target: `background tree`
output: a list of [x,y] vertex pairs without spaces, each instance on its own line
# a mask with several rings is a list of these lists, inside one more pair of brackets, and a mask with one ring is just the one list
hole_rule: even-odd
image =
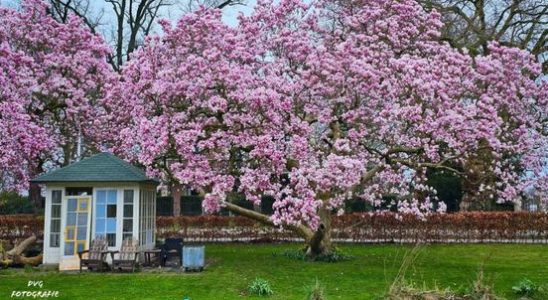
[[[498,180],[489,188],[501,201],[511,201],[526,187],[537,183],[545,166],[546,141],[539,118],[546,116],[547,102],[546,87],[535,83],[541,69],[528,52],[491,43],[487,53],[473,57],[439,41],[442,25],[440,14],[426,12],[414,1],[365,1],[359,6],[338,5],[323,0],[311,6],[296,0],[284,0],[277,4],[261,0],[250,17],[241,17],[237,29],[223,24],[219,10],[203,9],[183,17],[174,28],[164,22],[164,36],[150,39],[122,69],[122,79],[107,96],[110,114],[104,119],[112,133],[115,151],[146,166],[149,173],[190,185],[204,194],[204,210],[214,213],[222,207],[272,226],[283,226],[299,233],[307,241],[309,254],[313,256],[331,252],[330,219],[333,212],[341,212],[347,199],[360,198],[376,206],[394,207],[400,211],[420,215],[445,208],[437,199],[436,192],[427,182],[427,171],[438,170],[465,177],[461,170],[468,159],[486,146],[494,156],[490,166]],[[269,217],[229,202],[226,197],[234,192],[243,193],[247,200],[257,204],[265,194],[274,198],[274,214]],[[517,164],[535,176],[525,178],[513,167]],[[388,203],[383,203],[385,193],[393,196]],[[518,162],[506,153],[519,153]]]
[[539,0],[483,0],[479,1],[471,0],[418,0],[427,10],[435,9],[442,14],[444,25],[442,29],[442,39],[449,42],[454,48],[468,48],[472,54],[487,53],[489,42],[496,41],[503,45],[528,50],[542,62],[544,71],[548,71],[548,57],[546,57],[548,32],[548,2]]
[[[448,42],[451,46],[457,49],[467,48],[469,55],[488,54],[490,42],[497,42],[502,45],[531,51],[542,65],[545,73],[548,69],[547,27],[548,21],[548,5],[546,1],[530,0],[487,0],[483,1],[467,0],[417,0],[425,10],[430,11],[434,9],[442,15],[443,26],[441,31],[440,40]],[[484,187],[493,185],[498,177],[490,171],[492,155],[489,148],[485,147],[469,158],[466,166],[462,171],[466,173],[466,180],[460,179],[460,184],[463,188],[462,199],[458,199],[461,210],[490,210],[498,208],[496,195]],[[347,0],[338,0],[334,6],[343,6],[349,9],[368,4],[363,1]],[[431,172],[429,176],[434,181],[439,180],[434,177],[441,173]],[[543,123],[548,124],[546,118]]]
[[0,61],[1,70],[0,75],[0,156],[2,189],[13,189],[21,191],[28,187],[28,181],[31,177],[48,169],[69,163],[76,153],[76,146],[81,139],[96,139],[97,129],[95,121],[100,113],[99,103],[107,82],[113,79],[114,74],[105,59],[110,50],[102,39],[92,33],[77,17],[68,17],[66,24],[55,21],[47,12],[47,6],[40,1],[25,1],[19,11],[4,7],[0,8],[0,47],[2,54]]
[[[95,9],[92,8],[89,0],[49,0],[53,14],[57,20],[64,22],[71,13],[77,15],[94,32],[101,32],[102,22],[115,24],[105,30],[105,39],[111,43],[114,49],[113,53],[108,58],[115,71],[119,69],[135,50],[153,30],[158,19],[164,16],[167,10],[180,10],[180,14],[195,10],[201,6],[222,8],[235,5],[243,5],[245,1],[231,0],[105,0],[100,3],[94,2]],[[113,20],[108,20],[111,15]]]
[[[455,48],[467,48],[472,55],[489,52],[488,44],[494,41],[506,46],[529,50],[542,64],[544,73],[548,72],[548,2],[535,0],[486,0],[482,1],[462,0],[442,0],[438,1],[426,0],[420,0],[421,5],[428,10],[435,9],[442,14],[443,25],[441,38]],[[490,170],[489,162],[493,156],[486,147],[468,160],[466,169],[468,180],[462,182],[464,192],[461,208],[465,210],[492,210],[495,205],[495,199],[491,191],[483,188],[491,185],[498,179]],[[483,201],[490,198],[492,201]]]

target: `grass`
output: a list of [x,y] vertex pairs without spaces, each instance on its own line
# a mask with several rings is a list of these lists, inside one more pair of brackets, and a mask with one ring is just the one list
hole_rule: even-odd
[[[43,280],[43,290],[59,290],[61,299],[182,299],[186,296],[190,299],[263,299],[264,297],[250,295],[245,291],[254,278],[263,278],[269,281],[274,293],[267,299],[305,299],[316,280],[322,285],[326,299],[377,299],[387,291],[395,278],[406,254],[413,247],[393,245],[343,245],[339,248],[354,259],[335,263],[302,261],[274,254],[289,249],[297,249],[301,245],[293,244],[258,245],[232,244],[206,245],[206,255],[209,264],[204,272],[187,274],[143,272],[134,274],[89,273],[79,274],[69,274],[52,271],[36,271],[20,269],[0,270],[0,299],[9,299],[13,290],[41,290],[37,288],[26,288],[29,280]],[[422,247],[413,263],[406,271],[406,280],[411,280],[427,287],[448,288],[455,290],[463,290],[473,285],[481,265],[487,282],[491,284],[497,294],[509,299],[518,299],[511,288],[525,277],[539,285],[548,284],[548,245],[502,245],[498,244],[475,245],[431,245]]]

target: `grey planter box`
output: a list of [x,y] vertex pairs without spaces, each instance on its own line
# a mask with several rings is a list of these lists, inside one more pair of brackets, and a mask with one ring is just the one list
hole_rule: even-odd
[[183,250],[182,265],[185,271],[187,271],[190,269],[202,271],[204,267],[205,257],[205,246],[201,245],[189,245],[187,246],[183,246]]

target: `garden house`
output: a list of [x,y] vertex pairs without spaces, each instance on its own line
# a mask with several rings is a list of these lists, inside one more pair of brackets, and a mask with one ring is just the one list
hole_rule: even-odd
[[44,253],[43,264],[59,264],[59,270],[70,270],[79,268],[78,251],[87,250],[93,238],[100,236],[107,238],[109,250],[119,250],[123,240],[128,237],[138,239],[141,250],[154,248],[155,239],[156,191],[158,181],[149,177],[140,169],[109,153],[101,153],[37,177],[30,182],[45,184]]

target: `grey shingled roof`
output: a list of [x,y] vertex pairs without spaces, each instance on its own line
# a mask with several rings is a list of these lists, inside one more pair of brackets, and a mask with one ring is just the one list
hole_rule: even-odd
[[109,153],[103,152],[61,168],[39,176],[30,181],[36,183],[59,182],[140,182],[159,183],[156,179],[147,177],[144,171],[117,157]]

